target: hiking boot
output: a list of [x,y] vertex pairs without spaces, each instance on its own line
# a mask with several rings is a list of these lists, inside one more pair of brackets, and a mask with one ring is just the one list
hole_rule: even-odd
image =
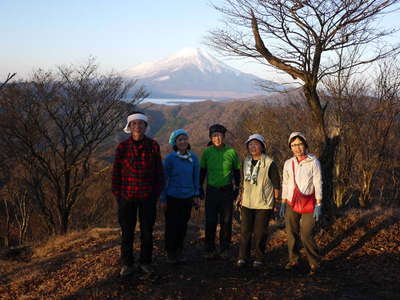
[[177,262],[179,263],[183,263],[183,264],[187,262],[187,258],[182,254],[177,257]]
[[263,262],[259,260],[255,260],[253,263],[253,267],[256,268],[261,267],[263,264]]
[[172,254],[171,253],[167,255],[167,262],[170,264],[176,264],[178,263],[177,256],[178,255]]
[[298,266],[298,262],[297,261],[293,261],[288,263],[287,263],[285,267],[285,270],[289,270],[288,271],[292,270],[296,267]]
[[155,272],[153,267],[149,264],[140,264],[139,267],[143,272],[149,275],[154,274]]
[[186,263],[187,261],[187,259],[183,253],[183,250],[181,249],[180,248],[177,252],[177,254],[176,259],[178,263]]
[[130,266],[124,265],[123,265],[120,271],[120,275],[121,277],[125,277],[133,274],[134,272],[134,268]]
[[179,261],[175,258],[168,257],[167,259],[167,263],[172,264],[173,265],[178,264]]
[[214,251],[207,251],[204,256],[205,258],[209,260],[216,259],[217,259],[219,255],[217,251],[213,250]]
[[236,264],[238,268],[239,267],[240,268],[245,266],[246,265],[246,261],[243,259],[239,259]]
[[221,259],[226,260],[230,258],[230,254],[228,249],[227,249],[220,251],[219,256]]
[[318,270],[319,266],[318,268],[318,265],[314,264],[311,264],[310,267],[310,272],[307,274],[310,276],[312,276],[316,274]]

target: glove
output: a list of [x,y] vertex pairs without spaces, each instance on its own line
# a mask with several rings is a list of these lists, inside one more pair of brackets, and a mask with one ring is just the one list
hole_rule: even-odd
[[316,221],[318,222],[322,214],[322,204],[320,203],[315,206],[313,216],[315,220]]
[[199,197],[202,201],[204,199],[205,195],[204,190],[202,186],[200,186],[199,191]]
[[286,202],[282,202],[280,206],[279,214],[279,218],[283,218],[285,217],[286,207]]
[[237,197],[239,198],[236,198],[235,202],[233,203],[235,203],[235,207],[236,209],[240,209],[241,207],[241,199],[242,201],[241,197]]

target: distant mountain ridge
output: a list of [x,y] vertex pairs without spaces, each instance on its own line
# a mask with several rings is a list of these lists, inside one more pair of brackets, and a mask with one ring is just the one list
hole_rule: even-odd
[[122,75],[127,78],[138,79],[140,84],[145,85],[153,98],[168,97],[174,98],[183,97],[189,98],[224,99],[235,99],[247,97],[252,97],[267,93],[256,84],[262,81],[264,85],[269,86],[278,90],[282,90],[281,86],[275,82],[264,80],[254,75],[245,73],[231,67],[217,59],[205,51],[198,48],[185,48],[179,52],[164,59],[150,63],[144,63],[124,71]]

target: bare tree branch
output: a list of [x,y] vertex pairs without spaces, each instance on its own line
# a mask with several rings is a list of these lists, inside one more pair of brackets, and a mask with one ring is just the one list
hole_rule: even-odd
[[6,80],[0,85],[0,90],[16,75],[16,73],[9,73],[7,76]]

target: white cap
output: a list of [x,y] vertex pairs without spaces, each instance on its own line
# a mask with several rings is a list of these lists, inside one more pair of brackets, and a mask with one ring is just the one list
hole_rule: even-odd
[[246,144],[250,142],[250,141],[255,139],[256,140],[260,141],[264,146],[266,149],[266,144],[265,139],[262,135],[258,134],[253,134],[249,136],[245,143]]
[[305,135],[301,132],[292,132],[289,137],[288,142],[289,148],[290,146],[290,141],[295,137],[300,137],[304,139],[305,142],[306,140]]
[[123,130],[125,133],[130,134],[131,132],[129,127],[129,123],[134,120],[142,120],[148,124],[148,117],[141,113],[134,113],[136,114],[129,115],[127,118],[127,122],[125,128]]

